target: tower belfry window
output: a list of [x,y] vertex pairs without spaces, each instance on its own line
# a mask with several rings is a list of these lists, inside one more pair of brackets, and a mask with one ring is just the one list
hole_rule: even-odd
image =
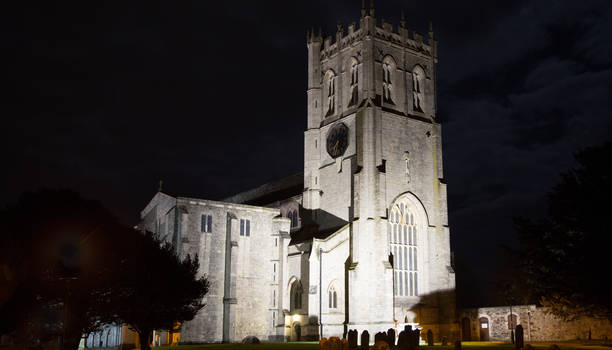
[[392,81],[393,75],[393,67],[392,63],[388,61],[384,61],[382,65],[383,67],[383,101],[389,103],[393,103],[393,85]]
[[357,104],[358,100],[358,84],[359,80],[358,75],[358,62],[354,59],[353,59],[351,64],[350,71],[350,85],[349,89],[350,93],[350,100],[348,105],[351,106]]
[[335,111],[335,87],[336,83],[335,82],[336,78],[333,72],[329,71],[326,75],[326,80],[327,102],[327,111],[326,116],[334,115]]
[[423,112],[424,88],[423,86],[425,74],[423,70],[420,66],[415,66],[412,73],[413,79],[413,110],[420,112]]

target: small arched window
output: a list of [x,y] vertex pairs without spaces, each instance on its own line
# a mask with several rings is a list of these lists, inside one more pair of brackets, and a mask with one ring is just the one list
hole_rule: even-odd
[[424,98],[424,81],[425,75],[424,71],[421,66],[416,65],[414,68],[412,73],[413,81],[413,111],[424,112],[423,106]]
[[337,302],[338,296],[338,294],[334,286],[331,286],[328,293],[329,301],[329,303],[328,304],[330,309],[336,309],[338,304]]
[[291,225],[289,226],[294,227],[293,222],[294,222],[293,217],[293,211],[289,210],[291,211],[288,211],[287,216],[290,220]]
[[326,116],[334,115],[335,111],[335,82],[336,78],[335,75],[332,71],[328,71],[325,76],[326,87],[327,97],[327,111]]
[[389,56],[383,60],[382,66],[383,68],[383,101],[387,103],[393,103],[393,82],[395,67],[393,60]]
[[302,286],[300,282],[299,281],[295,281],[292,285],[290,294],[291,300],[291,310],[297,310],[302,308]]
[[349,88],[350,94],[349,106],[357,104],[358,100],[358,85],[359,81],[358,74],[358,61],[353,58],[350,62],[350,84]]

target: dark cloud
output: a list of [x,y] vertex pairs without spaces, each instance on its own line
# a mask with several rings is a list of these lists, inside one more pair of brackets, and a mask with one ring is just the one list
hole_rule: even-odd
[[[338,20],[346,25],[359,19],[361,2],[354,0],[316,2],[138,2],[123,3],[59,2],[14,3],[1,10],[4,88],[10,91],[2,108],[4,137],[0,140],[6,166],[0,177],[4,203],[14,200],[21,191],[43,187],[72,187],[87,197],[99,198],[126,223],[135,224],[139,211],[156,191],[160,178],[169,192],[196,197],[220,198],[303,169],[303,133],[305,126],[306,49],[304,36],[308,28],[321,26],[326,33],[334,33]],[[557,1],[553,2],[463,1],[408,2],[378,0],[376,14],[397,24],[403,7],[409,29],[425,33],[431,19],[439,42],[438,87],[438,116],[443,125],[445,168],[453,249],[478,282],[490,280],[500,244],[517,244],[511,225],[511,216],[541,214],[545,208],[544,195],[573,162],[572,154],[581,147],[600,143],[610,137],[612,101],[612,7],[608,1]]]

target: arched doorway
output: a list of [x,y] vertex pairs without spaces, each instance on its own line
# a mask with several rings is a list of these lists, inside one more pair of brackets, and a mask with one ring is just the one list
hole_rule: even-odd
[[488,341],[489,339],[489,322],[488,318],[484,317],[479,318],[480,332],[480,340],[483,341]]
[[299,323],[300,322],[295,322],[292,328],[291,341],[301,341],[301,327]]
[[462,341],[470,341],[471,339],[471,328],[470,319],[466,317],[465,316],[462,320]]

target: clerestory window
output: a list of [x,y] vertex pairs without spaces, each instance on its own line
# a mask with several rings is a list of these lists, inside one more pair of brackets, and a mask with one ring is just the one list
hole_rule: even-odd
[[212,232],[212,217],[211,215],[203,214],[201,216],[201,232],[205,232],[208,233]]

